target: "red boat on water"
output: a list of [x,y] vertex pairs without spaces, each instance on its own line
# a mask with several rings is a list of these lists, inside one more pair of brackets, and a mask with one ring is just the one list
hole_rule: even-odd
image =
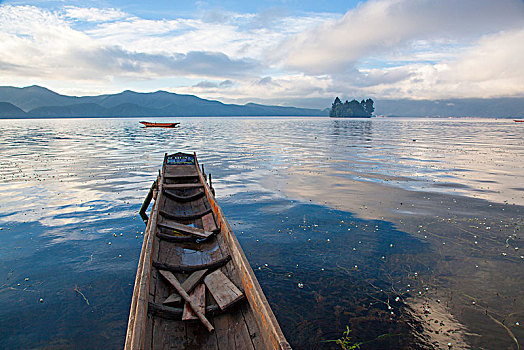
[[152,122],[140,121],[139,123],[143,124],[146,127],[157,127],[168,128],[172,128],[179,127],[177,126],[181,123],[162,123]]
[[519,119],[521,120],[515,119],[514,122],[524,122],[524,119]]

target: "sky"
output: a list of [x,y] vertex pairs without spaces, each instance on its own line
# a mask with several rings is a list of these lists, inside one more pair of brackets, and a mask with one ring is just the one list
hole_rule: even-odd
[[84,96],[132,90],[142,92],[162,90],[232,103],[258,103],[317,108],[329,107],[334,98],[417,99],[524,97],[524,0],[372,0],[364,1],[292,0],[154,1],[103,0],[65,1],[0,1],[0,86],[21,86],[40,85],[62,94]]

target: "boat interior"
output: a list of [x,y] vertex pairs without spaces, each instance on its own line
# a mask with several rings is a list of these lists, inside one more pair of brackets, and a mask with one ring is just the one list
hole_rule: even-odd
[[[231,254],[221,232],[220,226],[206,195],[202,181],[207,179],[200,171],[198,164],[170,164],[167,160],[159,177],[158,191],[155,204],[157,211],[151,215],[151,224],[156,226],[151,252],[151,268],[147,298],[148,308],[145,328],[144,349],[266,349],[270,347],[265,344],[253,312],[246,299],[239,273],[231,260]],[[172,283],[174,279],[181,285],[214,329],[210,330],[194,312]]]

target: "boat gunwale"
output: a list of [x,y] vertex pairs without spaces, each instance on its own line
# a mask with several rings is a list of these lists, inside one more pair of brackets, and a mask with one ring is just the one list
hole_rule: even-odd
[[156,194],[155,202],[151,210],[150,219],[144,233],[144,239],[137,271],[132,299],[130,314],[128,321],[128,327],[126,336],[125,349],[144,349],[147,317],[147,312],[149,288],[149,281],[151,273],[152,263],[152,256],[153,242],[156,235],[158,216],[158,208],[162,194],[162,175],[157,176],[157,184],[158,188]]

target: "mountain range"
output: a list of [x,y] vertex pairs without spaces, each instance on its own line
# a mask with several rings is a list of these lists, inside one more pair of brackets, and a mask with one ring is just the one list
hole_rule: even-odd
[[[156,117],[211,116],[328,116],[330,104],[328,101],[325,109],[317,109],[274,106],[250,103],[244,105],[228,104],[217,101],[203,99],[193,95],[185,95],[161,91],[149,93],[140,93],[128,90],[115,94],[81,97],[62,95],[43,87],[34,85],[22,88],[6,86],[0,88],[0,118],[19,118],[100,117]],[[524,118],[524,98],[491,98],[489,99],[449,99],[441,100],[381,99],[375,100],[375,115],[415,117],[485,117]]]
[[78,97],[62,95],[40,86],[32,86],[21,88],[7,87],[0,87],[0,117],[7,118],[42,117],[172,117],[195,116],[327,116],[328,110],[273,106],[269,106],[251,103],[243,105],[227,104],[217,101],[204,99],[191,95],[184,95],[162,91],[147,93],[139,93],[127,90],[117,94]]

